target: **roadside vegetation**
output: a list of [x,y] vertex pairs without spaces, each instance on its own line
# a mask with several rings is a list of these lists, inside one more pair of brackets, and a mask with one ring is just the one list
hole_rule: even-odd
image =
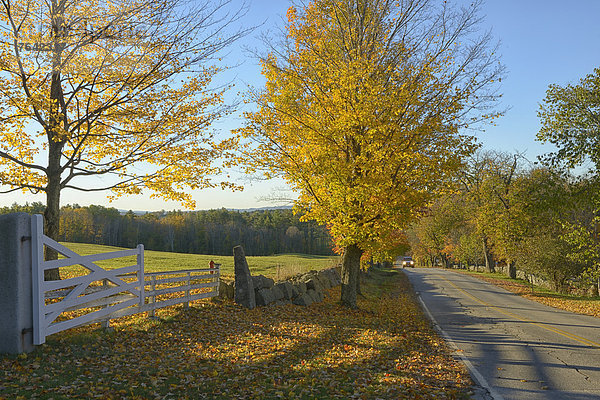
[[581,314],[589,315],[600,318],[600,296],[581,296],[570,294],[561,293],[537,286],[532,286],[528,281],[521,279],[512,279],[502,274],[496,273],[485,273],[463,270],[457,270],[457,272],[465,273],[503,288],[509,291],[534,301],[553,307]]
[[412,252],[422,265],[485,265],[486,272],[492,272],[499,263],[511,278],[515,278],[517,269],[551,283],[556,292],[568,294],[584,294],[596,298],[600,291],[600,160],[598,128],[600,119],[600,67],[573,85],[550,85],[538,112],[541,128],[537,135],[538,140],[555,145],[555,151],[539,157],[535,164],[517,153],[512,154],[492,151],[480,151],[469,158],[455,179],[455,190],[432,203],[408,232]]
[[600,284],[600,238],[598,230],[599,179],[593,175],[575,176],[550,167],[532,164],[517,153],[481,152],[473,156],[458,176],[457,191],[434,202],[410,229],[408,235],[413,255],[423,265],[441,265],[447,267],[454,265],[481,265],[488,272],[494,272],[497,264],[510,277],[515,278],[517,270],[548,282],[556,292],[597,295]]
[[328,291],[325,301],[306,307],[286,305],[247,310],[230,302],[197,301],[187,311],[180,307],[168,307],[157,312],[158,320],[148,319],[142,314],[113,321],[114,331],[103,331],[92,325],[51,335],[45,344],[29,355],[0,356],[0,399],[63,399],[67,398],[132,399],[174,398],[181,399],[213,398],[218,399],[275,399],[356,398],[459,399],[468,397],[471,381],[463,365],[452,357],[442,339],[437,336],[421,310],[405,276],[394,269],[371,272],[360,287],[365,295],[358,298],[359,310],[350,310],[339,304],[339,287]]

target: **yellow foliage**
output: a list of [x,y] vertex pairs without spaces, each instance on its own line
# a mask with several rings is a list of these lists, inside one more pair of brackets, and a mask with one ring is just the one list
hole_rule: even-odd
[[[202,31],[210,25],[187,24],[176,11],[177,1],[121,0],[104,1],[50,2],[38,0],[19,0],[3,3],[0,9],[0,56],[2,72],[0,78],[0,185],[37,191],[47,191],[49,187],[80,188],[74,181],[89,175],[112,176],[105,184],[116,196],[139,193],[146,187],[157,196],[179,201],[189,207],[195,206],[188,190],[216,185],[207,178],[221,170],[214,163],[229,151],[230,145],[217,142],[206,129],[228,109],[223,104],[223,89],[211,91],[211,80],[221,69],[203,62],[232,38],[216,41]],[[209,13],[209,8],[201,8],[186,21]],[[204,24],[211,24],[208,16]]]
[[[262,170],[269,177],[281,174],[299,195],[296,207],[306,213],[304,218],[327,224],[340,247],[361,243],[362,250],[372,251],[406,227],[429,201],[444,188],[461,165],[463,158],[476,148],[473,137],[459,133],[472,116],[474,95],[485,82],[476,75],[464,76],[467,63],[463,60],[458,46],[437,37],[440,32],[463,35],[460,26],[453,31],[437,26],[418,37],[411,36],[412,17],[420,18],[419,10],[404,9],[405,5],[390,1],[352,2],[341,0],[318,0],[310,3],[301,10],[289,9],[286,50],[265,57],[262,64],[267,86],[254,99],[259,105],[258,111],[246,113],[247,125],[237,133],[250,140],[243,159],[251,160],[250,171]],[[425,44],[429,40],[438,44]]]

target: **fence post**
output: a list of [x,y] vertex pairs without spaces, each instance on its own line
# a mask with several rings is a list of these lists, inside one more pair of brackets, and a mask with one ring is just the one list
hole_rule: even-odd
[[217,283],[215,287],[215,290],[216,296],[219,296],[219,290],[220,284],[219,286],[220,276],[220,270],[221,264],[215,264],[215,265],[217,269],[217,274],[215,278],[214,277],[214,282]]
[[43,225],[44,223],[42,215],[36,214],[31,217],[31,262],[33,321],[33,344],[37,345],[45,343],[45,330],[46,326],[44,309],[45,305],[45,292],[43,288],[45,272],[43,268],[44,254],[43,234],[44,234]]
[[[110,318],[108,318],[106,319],[101,321],[101,327],[104,329],[110,329]],[[107,290],[106,289],[108,286],[108,279],[103,279],[103,290]],[[104,308],[108,307],[106,306],[102,307]]]
[[0,353],[9,353],[14,354],[28,352],[34,350],[33,341],[32,272],[31,260],[32,254],[31,248],[32,242],[31,237],[32,217],[24,213],[15,213],[0,216],[0,283],[0,317],[3,322],[0,326]]
[[186,300],[187,300],[184,306],[185,310],[189,308],[189,304],[190,290],[189,288],[191,284],[191,273],[189,272],[187,272],[187,288],[185,292]]
[[144,244],[138,244],[137,248],[138,252],[137,256],[138,274],[138,280],[140,284],[140,288],[139,291],[140,295],[139,304],[140,309],[144,308],[145,300],[145,287],[144,264]]
[[150,312],[150,318],[155,318],[155,307],[156,297],[155,293],[156,287],[156,277],[155,275],[151,275],[151,291],[152,295],[150,297],[149,301],[152,305]]

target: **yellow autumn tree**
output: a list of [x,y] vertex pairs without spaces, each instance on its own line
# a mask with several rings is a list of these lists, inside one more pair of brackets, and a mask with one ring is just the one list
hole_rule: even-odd
[[[114,196],[137,194],[148,188],[156,196],[179,201],[188,206],[194,206],[188,190],[214,186],[209,177],[220,171],[215,162],[228,147],[226,142],[216,140],[207,128],[228,109],[223,103],[223,89],[211,90],[211,79],[222,69],[214,64],[216,53],[244,33],[234,27],[241,15],[239,11],[231,13],[226,9],[228,1],[199,3],[181,0],[0,0],[0,190],[5,193],[17,190],[27,190],[46,195],[45,227],[47,236],[58,238],[60,195],[64,189],[91,191],[111,190]],[[93,176],[106,178],[102,180],[89,180]]]
[[361,254],[366,250],[375,253],[378,246],[385,250],[385,240],[405,228],[460,167],[464,158],[476,147],[472,136],[461,133],[461,129],[498,116],[489,107],[497,98],[493,83],[503,73],[487,34],[477,35],[478,3],[464,9],[450,8],[447,4],[425,0],[314,0],[307,5],[289,8],[284,42],[261,61],[267,85],[251,97],[258,105],[257,111],[247,113],[247,124],[238,131],[248,144],[244,157],[249,171],[263,171],[268,177],[282,176],[299,195],[295,206],[306,213],[304,217],[328,225],[337,245],[343,248],[341,303],[355,308]]

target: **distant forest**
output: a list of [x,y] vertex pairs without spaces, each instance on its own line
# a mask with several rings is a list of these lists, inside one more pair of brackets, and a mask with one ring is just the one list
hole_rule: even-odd
[[[117,209],[94,205],[83,207],[76,205],[68,205],[61,208],[60,241],[99,244],[131,248],[142,242],[147,250],[153,250],[200,254],[231,255],[233,246],[242,245],[247,255],[266,255],[288,253],[299,253],[321,255],[331,255],[333,243],[327,229],[312,222],[303,222],[289,209],[281,209],[246,211],[235,211],[224,209],[188,212],[176,211],[151,212],[139,215],[131,211],[123,214]],[[0,207],[0,214],[16,212],[36,213],[43,214],[44,206],[41,202],[23,205],[14,204],[10,207]]]

